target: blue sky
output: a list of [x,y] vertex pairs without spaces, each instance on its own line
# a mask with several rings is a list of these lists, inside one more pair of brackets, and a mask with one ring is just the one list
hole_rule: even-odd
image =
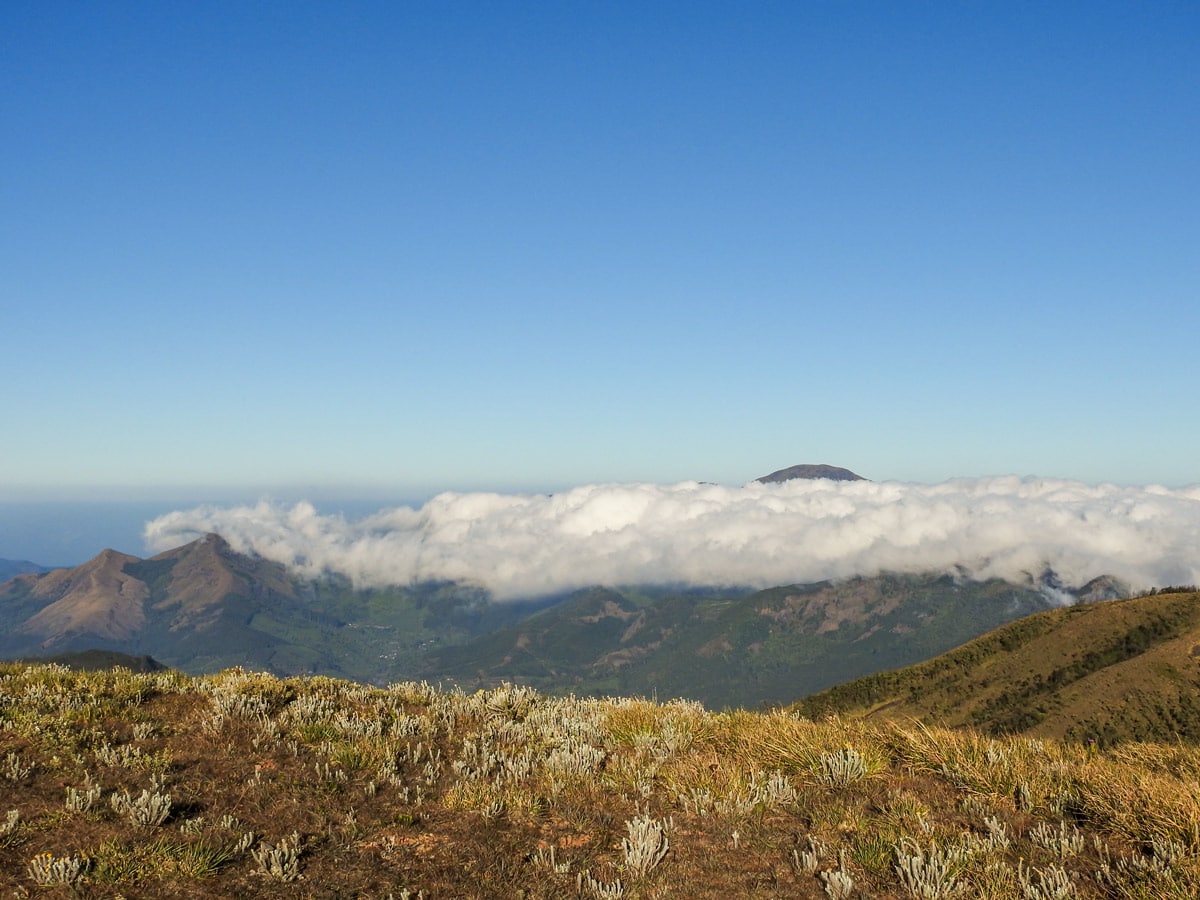
[[1193,4],[593,3],[12,3],[0,8],[0,288],[4,433],[0,446],[0,500],[288,495],[422,498],[441,490],[549,490],[592,482],[744,481],[794,462],[832,462],[875,479],[925,482],[1001,473],[1171,486],[1198,483],[1200,336],[1200,9]]

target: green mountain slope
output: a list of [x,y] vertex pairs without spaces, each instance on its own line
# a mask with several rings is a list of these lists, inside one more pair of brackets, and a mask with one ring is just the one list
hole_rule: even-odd
[[1109,743],[1124,739],[1167,740],[1180,737],[1200,741],[1200,594],[1184,591],[1042,612],[1003,626],[958,648],[920,664],[851,681],[797,702],[792,709],[809,716],[835,714],[900,719],[914,718],[950,726],[972,726],[993,734],[1015,732]]
[[948,576],[884,576],[728,595],[667,593],[655,596],[601,588],[582,592],[516,625],[431,655],[424,673],[478,688],[512,680],[548,691],[694,698],[714,707],[782,703],[861,675],[921,661],[1001,624],[1048,606],[1046,596],[1039,590],[998,581],[972,582]]

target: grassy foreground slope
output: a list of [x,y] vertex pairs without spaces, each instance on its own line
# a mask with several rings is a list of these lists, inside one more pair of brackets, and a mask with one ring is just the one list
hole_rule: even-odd
[[62,666],[0,666],[0,891],[6,896],[89,897],[639,898],[1092,897],[1191,898],[1200,893],[1200,748],[1133,743],[1111,751],[1030,738],[989,739],[978,734],[859,720],[810,721],[789,713],[710,712],[695,703],[546,697],[512,685],[470,694],[410,682],[379,689],[323,677],[285,679],[233,670],[200,678],[169,672],[72,672]]
[[948,653],[910,667],[861,678],[804,699],[792,709],[812,717],[834,713],[901,720],[913,718],[950,726],[970,725],[991,734],[1014,733],[1111,743],[1131,739],[1200,739],[1200,593],[1183,591],[1065,608],[1035,614],[996,629]]

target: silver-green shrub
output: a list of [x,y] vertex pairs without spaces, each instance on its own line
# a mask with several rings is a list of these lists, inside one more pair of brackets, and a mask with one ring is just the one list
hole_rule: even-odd
[[663,820],[654,819],[647,815],[642,815],[626,822],[628,836],[622,840],[625,868],[638,876],[643,876],[662,862],[670,848],[668,832],[673,826],[673,822],[670,818]]
[[577,889],[581,896],[586,893],[596,900],[619,900],[625,896],[624,886],[620,878],[610,883],[600,881],[587,872],[577,874]]
[[172,798],[166,794],[144,790],[136,797],[132,797],[127,790],[112,795],[109,802],[116,813],[128,817],[133,826],[152,827],[160,825],[166,820],[172,807]]
[[7,753],[4,762],[0,769],[0,773],[2,773],[5,779],[12,781],[20,781],[27,777],[33,770],[33,763],[26,765],[20,754],[13,752]]
[[919,900],[937,900],[957,895],[962,888],[958,881],[958,871],[961,866],[961,851],[939,848],[935,842],[927,852],[911,841],[904,840],[893,848],[896,859],[895,868],[901,882],[911,895]]
[[809,850],[801,851],[798,846],[793,848],[791,856],[792,867],[799,873],[804,874],[814,874],[820,866],[821,858],[827,853],[824,845],[810,836],[808,840]]
[[1051,865],[1041,870],[1025,867],[1022,860],[1018,866],[1018,879],[1026,900],[1074,900],[1077,896],[1076,887],[1065,870],[1055,865]]
[[837,787],[849,785],[867,776],[868,770],[864,757],[854,748],[847,746],[840,750],[821,754],[818,763],[817,777],[826,784]]
[[72,885],[83,875],[89,863],[86,857],[80,856],[56,857],[50,853],[42,853],[32,858],[27,867],[28,873],[37,885],[47,886],[59,884]]
[[1029,837],[1036,844],[1052,852],[1062,860],[1077,855],[1083,851],[1085,842],[1082,834],[1074,826],[1070,826],[1065,822],[1061,822],[1057,830],[1046,823],[1040,823],[1029,831]]
[[261,847],[251,851],[253,858],[258,864],[260,873],[283,882],[293,882],[300,878],[299,862],[301,854],[300,837],[298,833],[294,833],[288,838],[284,838],[276,846],[263,841]]
[[825,894],[832,900],[848,900],[852,896],[855,882],[848,872],[840,868],[819,872]]
[[81,789],[66,787],[65,810],[72,812],[80,812],[85,813],[91,810],[101,795],[100,786],[96,785]]
[[12,843],[16,843],[18,840],[17,833],[20,826],[20,813],[18,809],[12,809],[7,812],[6,820],[0,824],[0,846]]

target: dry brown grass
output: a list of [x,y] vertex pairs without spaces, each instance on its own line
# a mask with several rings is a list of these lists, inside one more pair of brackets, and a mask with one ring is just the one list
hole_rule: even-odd
[[[0,667],[0,890],[7,896],[126,898],[190,897],[551,898],[598,897],[832,897],[884,897],[1194,897],[1200,893],[1200,751],[1188,746],[1129,745],[1110,751],[1030,739],[991,739],[972,732],[834,719],[814,723],[785,713],[709,712],[693,703],[548,698],[511,686],[469,695],[411,683],[379,689],[323,678],[282,680],[236,670],[198,679],[171,673],[73,673],[59,667]],[[114,796],[136,800],[144,794],[170,797],[170,812],[161,824],[140,824]],[[90,808],[67,809],[68,788],[76,795],[99,790]]]

